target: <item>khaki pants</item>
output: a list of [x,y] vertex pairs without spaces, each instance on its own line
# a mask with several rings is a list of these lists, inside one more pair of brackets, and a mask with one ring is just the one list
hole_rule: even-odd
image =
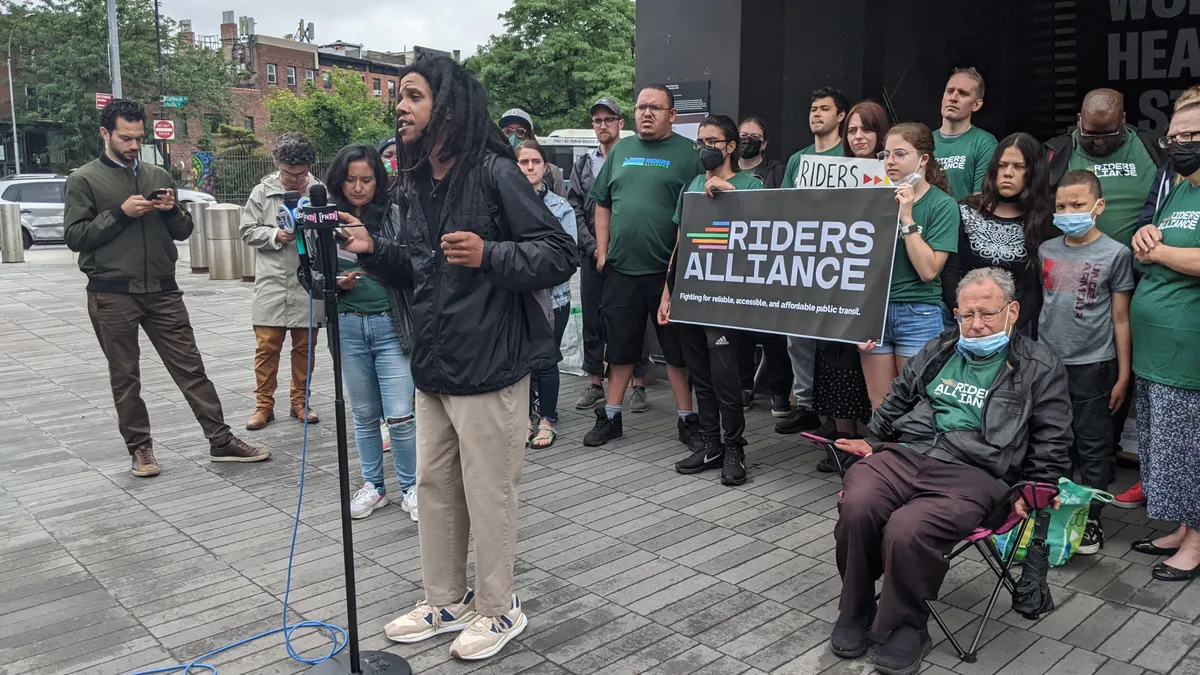
[[524,461],[530,379],[526,378],[497,392],[470,396],[444,396],[417,391],[415,399],[417,432],[417,486],[420,509],[419,533],[426,600],[436,607],[459,602],[468,590],[466,574],[469,534],[474,534],[476,562],[476,611],[485,616],[498,616],[510,610],[514,590],[513,571],[517,533],[518,486]]
[[101,293],[88,291],[87,296],[88,313],[101,348],[106,357],[120,431],[131,455],[136,448],[152,444],[149,414],[141,394],[139,330],[144,331],[196,417],[212,446],[227,444],[232,437],[230,429],[224,422],[222,407],[214,386],[207,377],[181,291],[141,294]]
[[[276,390],[280,358],[285,338],[290,332],[291,340],[290,362],[291,366],[290,408],[302,410],[304,406],[309,366],[309,339],[308,328],[292,328],[265,326],[254,326],[256,341],[256,349],[254,367],[256,378],[256,407],[273,411],[275,403],[274,394]],[[313,326],[312,335],[315,341],[319,329]],[[313,358],[315,361],[315,345]]]

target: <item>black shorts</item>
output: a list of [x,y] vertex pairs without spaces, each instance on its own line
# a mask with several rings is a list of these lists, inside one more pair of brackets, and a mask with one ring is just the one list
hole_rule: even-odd
[[665,359],[669,366],[681,368],[685,367],[676,327],[672,325],[660,326],[657,322],[657,313],[665,283],[665,274],[625,275],[608,266],[603,273],[603,297],[601,310],[606,342],[606,360],[613,365],[633,365],[641,363],[647,322],[652,321]]

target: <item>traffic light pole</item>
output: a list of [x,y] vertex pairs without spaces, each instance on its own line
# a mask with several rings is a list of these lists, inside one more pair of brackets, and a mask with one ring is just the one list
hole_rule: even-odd
[[[160,109],[159,118],[166,119],[162,112],[165,110],[162,106],[161,99],[165,94],[164,74],[162,60],[162,51],[159,6],[159,0],[155,0],[154,4],[155,16],[155,24],[157,55],[157,64],[160,98]],[[171,166],[168,141],[159,141],[160,154],[162,155],[164,169],[171,173]]]

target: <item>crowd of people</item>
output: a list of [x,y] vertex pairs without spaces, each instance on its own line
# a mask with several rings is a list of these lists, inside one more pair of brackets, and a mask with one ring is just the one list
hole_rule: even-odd
[[[930,646],[926,602],[935,599],[948,568],[945,554],[975,528],[1029,509],[1023,502],[1005,503],[1006,483],[1072,478],[1097,491],[1109,490],[1129,406],[1135,401],[1142,480],[1113,501],[1120,508],[1146,505],[1151,518],[1180,523],[1171,535],[1134,542],[1134,551],[1167,557],[1153,568],[1154,578],[1170,581],[1200,577],[1200,363],[1190,348],[1200,329],[1200,85],[1178,98],[1167,135],[1154,139],[1126,123],[1121,94],[1102,88],[1084,97],[1075,128],[1044,144],[1024,132],[997,139],[971,122],[984,103],[985,79],[973,68],[955,69],[943,90],[940,128],[892,120],[875,101],[852,102],[833,86],[813,91],[809,119],[814,142],[783,162],[766,154],[772,140],[762,118],[710,115],[691,140],[675,132],[673,95],[661,84],[641,88],[633,110],[634,135],[621,139],[625,116],[615,100],[600,97],[590,109],[598,146],[564,171],[550,163],[527,112],[515,108],[490,121],[483,89],[473,74],[447,58],[426,58],[402,69],[395,138],[342,149],[323,178],[343,225],[336,316],[324,316],[297,279],[297,237],[274,222],[288,190],[306,194],[316,183],[313,146],[300,134],[284,134],[274,146],[275,171],[256,186],[243,212],[242,239],[257,250],[254,299],[256,406],[245,427],[259,430],[274,420],[274,394],[284,338],[291,340],[290,415],[311,424],[320,420],[306,399],[318,326],[337,320],[363,478],[350,509],[360,519],[389,503],[382,457],[390,446],[401,506],[419,525],[425,599],[384,627],[389,639],[408,643],[459,630],[450,652],[462,660],[492,657],[528,625],[513,583],[518,490],[525,450],[550,448],[557,440],[560,347],[571,311],[570,278],[579,269],[585,387],[574,406],[596,417],[581,443],[596,448],[626,435],[623,414],[647,411],[648,334],[654,330],[676,408],[680,474],[719,470],[725,486],[747,482],[745,411],[755,404],[760,369],[778,434],[813,432],[834,440],[849,462],[835,535],[843,590],[830,648],[841,657],[858,657],[874,642],[876,666],[884,673],[916,673]],[[879,159],[895,189],[898,240],[881,338],[857,345],[672,322],[671,301],[685,194],[794,187],[804,154]],[[138,392],[138,325],[147,332],[211,441],[213,461],[260,461],[270,454],[233,437],[202,364],[173,273],[174,243],[190,235],[192,221],[175,203],[166,173],[135,161],[145,114],[133,103],[117,100],[103,112],[106,155],[72,175],[67,184],[67,240],[88,277],[88,308],[110,370],[120,426],[138,476],[158,474],[146,412]],[[1100,502],[1092,505],[1078,554],[1095,554],[1105,545]],[[475,588],[466,580],[469,534],[476,548]]]

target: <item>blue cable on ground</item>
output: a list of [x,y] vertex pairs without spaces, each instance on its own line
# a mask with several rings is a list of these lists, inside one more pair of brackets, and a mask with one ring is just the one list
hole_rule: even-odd
[[[203,671],[217,675],[217,668],[202,662],[206,659],[249,643],[279,633],[284,633],[286,648],[289,656],[296,661],[313,665],[332,659],[348,645],[348,633],[341,627],[330,623],[315,621],[304,621],[289,626],[287,615],[294,555],[304,491],[309,422],[308,418],[313,344],[313,296],[311,288],[309,294],[310,307],[308,331],[308,379],[305,392],[304,419],[300,477],[297,504],[288,559],[286,584],[281,627],[252,636],[204,654],[187,664],[135,672],[131,675],[149,675],[178,672],[182,675]],[[314,628],[326,631],[334,642],[329,653],[319,658],[309,659],[302,656],[293,648],[290,641],[295,631],[306,628]]]

